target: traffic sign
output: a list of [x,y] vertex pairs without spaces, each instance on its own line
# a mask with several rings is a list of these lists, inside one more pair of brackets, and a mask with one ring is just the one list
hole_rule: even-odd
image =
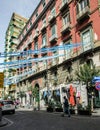
[[99,92],[100,90],[100,82],[96,82],[95,85],[96,88]]

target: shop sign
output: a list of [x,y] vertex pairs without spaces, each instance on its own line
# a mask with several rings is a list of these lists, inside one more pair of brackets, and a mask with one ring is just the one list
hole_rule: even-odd
[[99,92],[100,90],[100,82],[96,82],[95,85],[96,88]]

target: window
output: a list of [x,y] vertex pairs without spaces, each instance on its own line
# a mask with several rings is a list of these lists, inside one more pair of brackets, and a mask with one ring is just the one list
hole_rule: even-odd
[[65,57],[65,59],[67,59],[71,58],[72,50],[73,52],[72,47],[71,47],[67,46],[69,47],[66,46],[71,44],[71,39],[69,40],[64,42],[63,44],[66,45],[64,49]]
[[84,9],[85,7],[89,6],[89,0],[82,0],[78,3],[77,8],[77,13],[78,13]]
[[82,35],[82,39],[83,47],[83,51],[86,51],[92,48],[93,39],[92,38],[92,31],[90,27],[89,29],[88,29],[84,31],[83,31],[81,35]]
[[27,28],[26,26],[26,33],[28,29]]
[[36,13],[36,19],[38,16],[38,10]]
[[30,20],[30,27],[32,24],[32,20]]
[[43,0],[42,3],[43,7],[47,6],[46,5],[46,4],[45,0]]
[[42,45],[45,46],[47,44],[47,40],[46,35],[45,33],[42,37]]
[[55,71],[54,74],[54,81],[57,82],[57,71]]
[[38,50],[38,41],[35,41],[34,46],[34,50]]
[[69,1],[70,0],[62,0],[63,4],[67,4],[65,3]]
[[[53,58],[52,60],[54,64],[56,64],[57,58]],[[55,53],[54,51],[52,55],[55,56],[58,54],[56,50]]]
[[63,25],[65,25],[69,23],[70,21],[70,16],[68,12],[67,14],[63,16]]
[[56,34],[56,25],[53,25],[51,28],[51,34],[54,35]]
[[32,44],[29,44],[28,47],[29,50],[33,49],[32,48]]
[[43,18],[42,20],[43,24],[46,24],[46,18]]
[[51,14],[54,15],[56,14],[56,11],[54,6],[51,10]]

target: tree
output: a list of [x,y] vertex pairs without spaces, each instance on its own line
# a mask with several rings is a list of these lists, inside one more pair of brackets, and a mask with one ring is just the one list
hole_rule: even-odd
[[32,91],[32,95],[35,99],[36,102],[38,102],[38,111],[40,108],[40,102],[39,91],[39,87],[37,86],[35,86]]
[[[93,91],[94,87],[94,83],[93,85],[92,81],[95,76],[99,76],[100,72],[100,70],[96,69],[96,67],[93,63],[93,65],[87,64],[85,63],[84,65],[79,67],[79,70],[76,71],[76,75],[78,80],[84,82],[86,85],[88,95],[90,93],[91,96]],[[92,105],[91,107],[93,107]]]
[[26,95],[24,91],[20,91],[18,95],[19,98],[20,96],[21,100],[21,104],[22,103],[22,97],[23,99]]

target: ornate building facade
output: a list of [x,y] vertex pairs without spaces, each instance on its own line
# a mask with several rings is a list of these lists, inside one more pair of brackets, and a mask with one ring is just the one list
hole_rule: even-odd
[[[45,101],[42,100],[48,95],[48,92],[52,93],[52,97],[56,100],[62,102],[62,98],[64,94],[63,89],[69,89],[71,84],[76,90],[76,95],[81,97],[83,102],[87,105],[87,101],[86,86],[78,81],[76,79],[75,71],[79,69],[79,66],[85,63],[91,64],[91,62],[95,63],[97,68],[100,68],[100,32],[99,28],[100,22],[100,1],[98,0],[45,0],[41,0],[29,19],[26,25],[23,29],[18,38],[20,43],[17,46],[17,51],[23,52],[27,52],[27,55],[19,56],[18,60],[26,59],[28,60],[33,59],[44,58],[48,56],[52,56],[55,57],[50,59],[34,62],[25,63],[25,66],[17,69],[17,75],[24,75],[17,84],[17,93],[24,92],[23,99],[23,103],[24,105],[31,95],[30,88],[39,87],[39,96],[40,100],[39,104],[41,109],[45,108]],[[56,47],[60,45],[72,45],[72,43],[74,47],[65,48],[64,50],[57,50],[50,52],[28,54],[28,50],[40,50],[42,49]],[[100,93],[97,91],[97,99],[94,104],[100,105]],[[60,57],[56,57],[56,56],[61,54],[65,54]],[[80,44],[80,47],[75,47],[76,44]],[[27,73],[31,71],[33,73]],[[35,101],[37,99],[34,99],[34,103]],[[99,102],[99,104],[96,103]]]

